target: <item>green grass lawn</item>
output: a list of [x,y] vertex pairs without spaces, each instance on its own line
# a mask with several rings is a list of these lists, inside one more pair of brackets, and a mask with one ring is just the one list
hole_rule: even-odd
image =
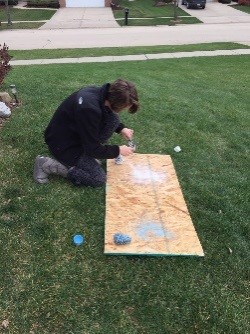
[[249,49],[250,46],[245,45],[237,43],[225,42],[220,42],[216,43],[210,43],[182,45],[169,45],[149,46],[127,47],[96,48],[74,49],[52,49],[30,50],[9,50],[12,60],[39,59],[44,59],[48,58],[52,59],[59,58],[72,58],[85,57],[110,56],[126,55],[147,54],[180,52],[193,51],[206,51],[221,50],[244,49]]
[[236,5],[231,6],[233,7],[233,8],[247,13],[250,14],[250,6],[246,6],[245,4],[245,6],[236,4]]
[[[44,20],[48,20],[55,14],[56,10],[36,9],[19,9],[10,7],[10,13],[12,22],[13,21],[33,21]],[[0,11],[0,21],[7,21],[7,16],[6,11],[3,7]]]
[[[154,1],[150,0],[139,0],[134,1],[124,0],[120,0],[119,3],[122,9],[120,10],[115,10],[113,11],[116,18],[123,18],[124,16],[124,8],[128,8],[129,10],[129,17],[138,18],[147,18],[164,17],[173,16],[173,12],[174,10],[172,4],[167,4],[166,6],[162,6],[158,7],[154,6]],[[190,16],[189,15],[189,14],[181,9],[182,8],[177,8],[179,16],[180,15]]]
[[[196,18],[191,16],[186,12],[179,8],[174,8],[174,5],[170,3],[165,6],[158,7],[154,6],[154,1],[150,0],[131,1],[127,0],[119,0],[120,9],[113,11],[115,17],[120,25],[123,26],[125,25],[124,15],[124,8],[129,8],[128,23],[129,26],[142,26],[165,25],[173,25],[173,20],[175,13],[175,9],[177,16],[182,20],[178,23],[184,24],[188,24],[201,23],[201,21]],[[181,17],[183,16],[190,16],[188,17]]]
[[[247,180],[249,169],[249,56],[223,56],[149,61],[145,62],[116,62],[108,64],[74,64],[14,67],[6,79],[2,91],[7,90],[10,84],[15,83],[23,106],[14,110],[10,120],[0,130],[0,255],[0,321],[9,320],[9,327],[2,333],[21,334],[35,333],[40,334],[174,334],[178,333],[197,334],[247,334],[249,330],[249,189]],[[85,85],[98,84],[113,80],[121,76],[135,82],[138,88],[141,102],[141,111],[136,115],[122,114],[122,120],[135,130],[135,139],[139,153],[171,154],[192,219],[205,252],[205,258],[182,257],[107,256],[103,254],[105,209],[105,189],[76,188],[64,179],[54,178],[47,185],[36,185],[32,179],[33,163],[36,155],[49,153],[43,141],[43,132],[57,106],[67,95]],[[79,248],[72,246],[71,239],[75,233],[83,233],[86,239],[86,244]],[[182,149],[182,153],[176,153],[172,150],[178,144]],[[120,143],[119,137],[115,135],[111,142]]]
[[[56,10],[38,9],[22,9],[14,8],[10,7],[10,16],[12,24],[10,26],[6,23],[2,23],[0,27],[0,32],[1,30],[20,29],[37,29],[42,26],[45,22],[38,23],[40,22],[33,22],[32,21],[47,20],[48,20],[55,14]],[[8,20],[7,14],[5,8],[0,9],[0,22],[7,22]],[[22,22],[23,21],[30,21],[32,22]],[[19,22],[14,22],[16,21],[21,21]]]

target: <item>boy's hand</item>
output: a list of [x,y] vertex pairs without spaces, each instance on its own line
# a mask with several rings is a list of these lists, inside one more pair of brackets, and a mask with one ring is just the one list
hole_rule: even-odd
[[120,155],[125,156],[127,156],[133,154],[134,150],[134,149],[125,145],[121,145],[123,146],[119,146],[120,151]]
[[131,140],[133,136],[134,132],[134,130],[127,128],[123,128],[120,133],[125,140]]

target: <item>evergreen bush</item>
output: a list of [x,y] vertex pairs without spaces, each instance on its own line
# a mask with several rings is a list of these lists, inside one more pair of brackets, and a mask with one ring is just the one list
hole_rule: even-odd
[[59,2],[59,0],[27,0],[27,7],[31,7],[48,8],[58,8],[60,7]]
[[[18,0],[8,0],[8,5],[13,6],[14,5],[18,5]],[[2,0],[0,0],[0,6],[5,6],[6,5],[6,1]]]

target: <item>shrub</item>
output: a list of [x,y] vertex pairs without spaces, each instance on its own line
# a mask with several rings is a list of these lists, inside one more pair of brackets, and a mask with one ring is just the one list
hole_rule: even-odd
[[1,43],[0,46],[0,85],[3,83],[4,79],[7,74],[11,69],[9,62],[11,58],[11,57],[9,54],[7,44],[6,46],[5,42],[1,48]]
[[250,6],[250,0],[238,0],[238,4],[241,5],[243,5]]
[[60,7],[59,2],[59,0],[27,0],[27,7],[31,7],[48,8],[58,8]]
[[168,5],[166,4],[172,3],[172,0],[160,0],[162,1],[157,0],[156,2],[155,0],[154,6],[158,7]]
[[[18,4],[18,0],[9,0],[8,3],[8,5],[12,5],[10,6],[17,5]],[[6,5],[6,1],[2,0],[0,0],[0,6],[5,6]]]

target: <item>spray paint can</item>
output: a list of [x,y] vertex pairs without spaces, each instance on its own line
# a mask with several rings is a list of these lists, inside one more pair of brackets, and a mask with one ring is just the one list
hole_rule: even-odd
[[135,152],[136,147],[135,143],[131,140],[128,140],[128,144],[127,142],[128,147],[132,148]]
[[120,165],[123,164],[124,160],[122,156],[123,155],[120,155],[114,159],[116,164]]

